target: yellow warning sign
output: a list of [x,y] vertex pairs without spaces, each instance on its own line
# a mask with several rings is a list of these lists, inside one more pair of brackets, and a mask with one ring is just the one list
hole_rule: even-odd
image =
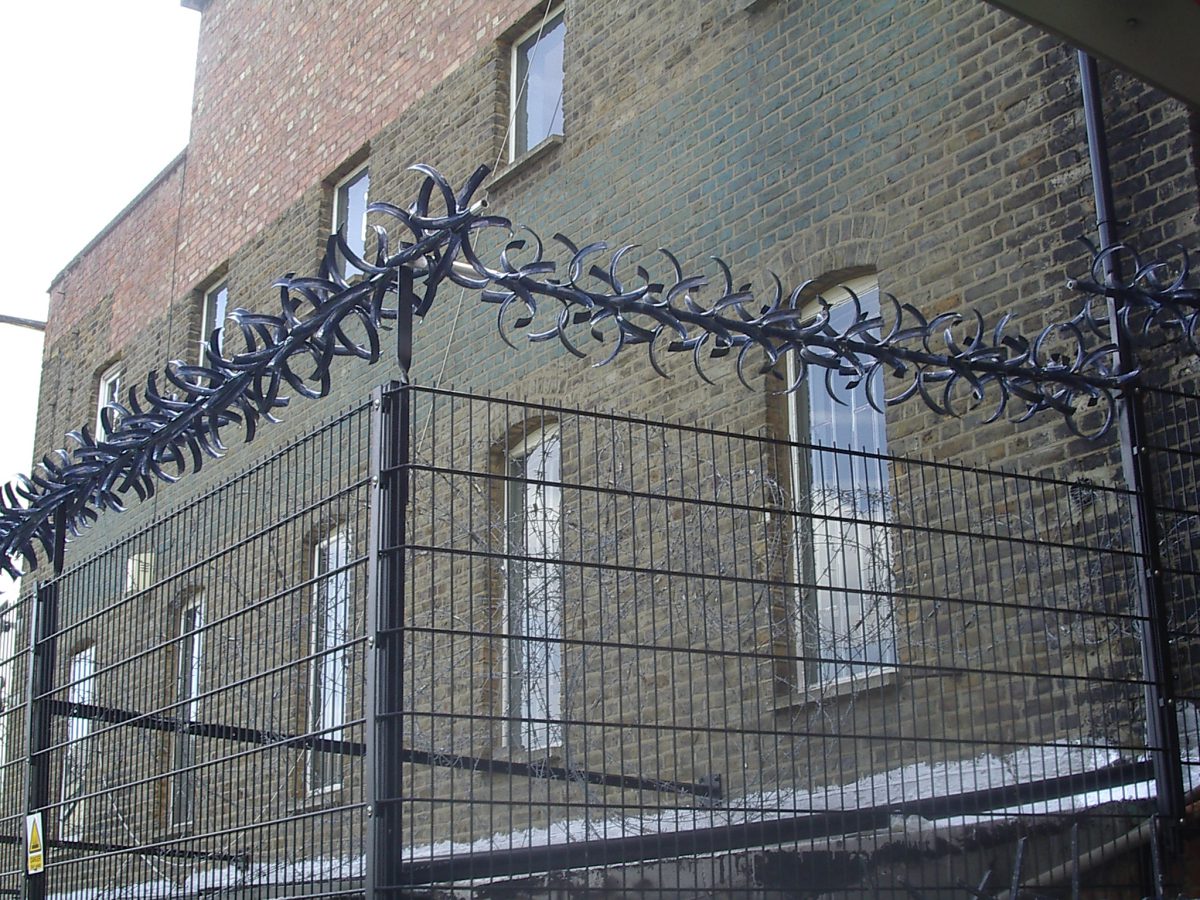
[[42,823],[41,812],[27,815],[26,822],[27,870],[28,874],[37,874],[42,872],[44,868],[44,856],[42,838]]

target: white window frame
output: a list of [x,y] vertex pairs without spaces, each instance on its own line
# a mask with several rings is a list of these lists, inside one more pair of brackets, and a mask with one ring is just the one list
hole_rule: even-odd
[[[92,719],[84,717],[67,717],[67,741],[63,754],[59,816],[59,837],[63,840],[79,840],[85,835],[87,778],[94,750],[89,739],[92,732]],[[67,704],[94,705],[96,700],[95,678],[96,664],[96,644],[92,642],[80,648],[70,658]]]
[[[551,136],[564,134],[563,123],[559,122],[559,130],[554,130],[555,120],[561,117],[565,84],[565,7],[559,6],[551,11],[535,25],[518,36],[511,44],[509,55],[509,102],[508,157],[511,162],[533,149]],[[518,143],[520,113],[523,107],[528,109],[529,93],[527,79],[521,79],[519,61],[525,46],[534,38],[534,49],[559,22],[563,22],[564,32],[563,71],[560,75],[555,109],[551,116],[550,130],[536,141],[527,141],[527,145]]]
[[196,734],[183,730],[183,725],[197,721],[203,656],[203,629],[204,625],[203,594],[198,594],[180,610],[178,621],[178,648],[176,678],[176,718],[182,727],[176,732],[172,752],[172,774],[170,792],[169,825],[175,829],[185,828],[193,824],[195,816],[196,754],[198,743]]
[[[368,163],[357,167],[333,185],[332,232],[337,233],[345,224],[346,228],[346,242],[361,258],[365,257],[365,251],[367,232],[367,219],[366,208],[370,202],[370,168]],[[356,231],[352,229],[349,219],[349,203],[350,191],[357,182],[366,178],[365,192],[363,198],[363,212]],[[349,279],[362,273],[343,257],[340,261],[340,273],[344,278]]]
[[118,362],[111,365],[102,372],[98,379],[97,398],[95,424],[95,434],[97,441],[105,440],[108,436],[108,432],[103,428],[102,413],[106,406],[113,402],[120,402],[121,384],[124,372],[122,363]]
[[[507,448],[504,500],[506,562],[504,585],[503,624],[506,636],[504,659],[504,715],[503,746],[518,750],[541,751],[562,745],[562,726],[556,723],[562,719],[564,606],[562,575],[558,560],[561,550],[561,440],[557,423],[546,423],[529,430]],[[543,451],[541,472],[531,472],[527,462],[542,448],[552,448],[549,453]],[[530,581],[538,581],[541,603],[536,604]],[[546,558],[546,563],[515,559],[521,556]],[[531,508],[543,510],[540,520],[530,514]]]
[[[814,582],[813,590],[797,589],[794,620],[798,685],[803,689],[835,690],[843,685],[862,684],[895,671],[897,652],[894,609],[891,604],[891,501],[887,463],[870,457],[828,453],[817,448],[809,417],[801,413],[810,409],[814,391],[828,404],[823,369],[811,367],[806,382],[787,399],[789,433],[794,445],[790,463],[796,515],[794,519],[793,564],[798,583]],[[864,613],[857,619],[867,640],[852,642],[849,633],[845,638],[848,651],[841,665],[807,661],[808,654],[837,655],[839,648],[829,645],[839,595],[846,604],[845,619],[852,617],[850,598],[856,592],[865,605],[864,591],[876,599],[887,596],[887,609]],[[833,312],[851,300],[851,291],[865,310],[879,314],[879,285],[874,276],[853,279],[822,294]],[[851,463],[851,490],[839,489],[836,475],[833,487],[819,490],[811,484],[814,469],[836,461]],[[886,454],[886,419],[866,403],[864,394],[857,413],[870,417],[882,433],[867,449],[869,453]],[[788,355],[788,384],[796,383],[795,359]],[[870,650],[877,643],[876,661],[858,657]],[[856,389],[856,394],[879,386],[863,382]],[[840,508],[849,498],[853,505],[848,511]],[[860,477],[868,484],[864,490],[856,485]],[[821,308],[815,302],[811,310],[815,315]],[[841,450],[858,450],[862,447],[837,447]],[[869,615],[877,624],[867,624]]]
[[199,342],[199,364],[204,366],[208,363],[206,352],[210,337],[214,329],[220,327],[221,334],[218,340],[218,350],[223,352],[224,334],[224,324],[228,318],[229,306],[229,278],[223,278],[203,293]]
[[[309,700],[309,733],[318,739],[336,741],[344,740],[344,727],[347,722],[350,654],[345,646],[349,638],[350,616],[350,533],[345,530],[336,530],[314,545],[311,559],[313,576],[310,639],[311,672]],[[345,776],[344,760],[341,755],[313,749],[308,752],[305,778],[307,795],[311,797],[342,789]]]

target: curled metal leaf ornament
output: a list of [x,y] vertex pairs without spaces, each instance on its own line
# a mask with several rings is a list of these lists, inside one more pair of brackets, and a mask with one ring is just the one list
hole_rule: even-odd
[[[777,277],[763,297],[736,283],[729,266],[717,259],[718,279],[687,273],[670,250],[657,251],[662,281],[643,265],[628,262],[636,247],[592,242],[581,246],[556,233],[549,248],[533,232],[517,232],[507,218],[485,214],[473,200],[489,171],[479,168],[457,193],[436,169],[418,164],[423,181],[409,207],[373,202],[375,248],[371,260],[358,257],[341,234],[330,236],[324,261],[315,276],[286,275],[277,281],[280,309],[275,315],[238,308],[231,313],[235,340],[210,337],[203,366],[172,361],[104,411],[105,437],[98,439],[87,425],[69,434],[74,448],[47,454],[33,473],[5,485],[0,503],[0,565],[16,576],[20,560],[28,571],[51,552],[57,517],[76,535],[104,509],[120,510],[129,491],[141,499],[225,450],[228,428],[237,427],[247,442],[289,402],[287,391],[314,399],[330,392],[332,360],[347,355],[371,364],[381,359],[381,332],[407,303],[418,318],[428,314],[443,284],[477,292],[484,303],[496,305],[499,334],[508,343],[521,331],[530,342],[557,341],[571,354],[584,357],[589,343],[608,345],[597,365],[611,363],[627,348],[644,345],[652,368],[663,376],[665,354],[686,354],[706,381],[705,361],[731,358],[742,382],[774,371],[782,391],[793,391],[815,376],[830,389],[873,381],[884,384],[887,405],[918,397],[937,414],[958,415],[964,402],[994,421],[1015,406],[1019,420],[1053,409],[1075,430],[1083,404],[1101,408],[1094,435],[1109,429],[1118,392],[1137,372],[1116,370],[1108,320],[1095,299],[1116,295],[1124,303],[1118,322],[1141,342],[1184,339],[1193,352],[1200,352],[1200,292],[1190,282],[1187,256],[1173,266],[1136,260],[1129,281],[1110,289],[1100,276],[1106,254],[1133,255],[1126,247],[1095,250],[1089,275],[1070,284],[1088,298],[1074,317],[1029,336],[1014,333],[1006,316],[990,329],[979,314],[941,314],[929,320],[916,307],[885,294],[882,315],[869,314],[853,296],[854,314],[844,328],[833,327],[829,304],[806,283],[787,291]],[[412,274],[419,289],[401,296],[404,270]]]
[[1176,248],[1177,258],[1146,260],[1136,249],[1124,243],[1100,249],[1089,241],[1084,241],[1091,253],[1091,264],[1087,276],[1069,280],[1068,287],[1090,296],[1075,319],[1080,325],[1096,333],[1108,333],[1108,312],[1105,300],[1110,297],[1116,303],[1118,326],[1136,349],[1154,349],[1173,343],[1183,342],[1190,353],[1200,354],[1200,287],[1193,283],[1189,254],[1183,246]]

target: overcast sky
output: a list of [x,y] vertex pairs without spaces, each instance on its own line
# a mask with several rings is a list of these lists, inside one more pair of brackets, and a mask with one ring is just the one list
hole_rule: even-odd
[[[176,0],[57,0],[51,3],[16,0],[0,11],[0,95],[3,115],[6,212],[0,225],[5,262],[5,289],[0,292],[0,313],[44,320],[47,288],[53,276],[187,145],[199,15]],[[30,469],[41,354],[40,333],[0,324],[0,399],[4,414],[0,451],[0,481]]]

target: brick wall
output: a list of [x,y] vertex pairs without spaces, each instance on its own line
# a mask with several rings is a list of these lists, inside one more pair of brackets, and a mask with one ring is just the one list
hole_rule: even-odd
[[[734,266],[736,281],[767,285],[764,271],[773,268],[790,287],[809,277],[874,271],[883,289],[931,314],[974,306],[991,321],[1011,312],[1015,331],[1037,331],[1069,308],[1064,279],[1087,265],[1079,235],[1090,235],[1094,218],[1073,51],[978,2],[815,3],[676,0],[652,5],[617,2],[568,3],[564,140],[488,187],[491,208],[548,235],[560,230],[581,243],[598,239],[676,250],[687,269],[717,274],[705,257],[718,252]],[[529,14],[529,3],[435,5],[213,3],[204,12],[192,141],[187,154],[54,284],[38,432],[39,451],[93,415],[95,376],[112,358],[123,358],[132,374],[194,352],[199,318],[197,291],[218,268],[228,271],[233,304],[275,311],[271,281],[282,272],[316,270],[330,218],[330,178],[360,157],[370,163],[372,198],[408,202],[418,180],[405,166],[428,161],[458,184],[480,163],[496,161],[503,145],[507,58],[497,40]],[[708,367],[718,384],[705,385],[682,357],[668,362],[673,378],[660,381],[636,348],[600,370],[547,344],[509,349],[495,335],[494,308],[448,287],[417,329],[415,375],[420,382],[782,436],[787,429],[782,400],[742,389],[726,365]],[[1197,243],[1197,184],[1187,109],[1118,73],[1103,73],[1118,210],[1130,237],[1148,248]],[[1120,475],[1111,441],[1086,443],[1051,415],[1020,425],[935,417],[915,402],[889,412],[888,441],[893,451],[1111,483]],[[885,699],[909,707],[908,746],[946,732],[1002,744],[1011,725],[1048,735],[1081,728],[1065,709],[1096,718],[1106,698],[1076,697],[1068,704],[1043,703],[1045,721],[1021,722],[1022,708],[1003,692],[1015,683],[964,675],[950,694],[940,682],[912,680]],[[1030,664],[1086,672],[1089,652],[1053,647],[1044,622],[1002,617],[958,644],[968,616],[914,605],[902,612],[906,663],[953,665],[963,653],[978,661],[990,637],[1002,648],[1027,642]],[[372,368],[347,360],[335,365],[334,396],[317,404],[299,399],[249,447],[231,432],[229,457],[162,495],[173,508],[364,397],[371,386],[397,374],[389,358]],[[914,758],[873,741],[833,743],[820,734],[794,759],[828,758],[845,778]],[[798,732],[869,723],[879,706],[833,697],[768,712]],[[72,546],[75,560],[153,518],[158,508],[145,503],[91,531]],[[942,592],[954,587],[944,548],[932,543],[915,556]],[[779,689],[777,672],[746,678],[768,694]],[[1130,653],[1115,645],[1106,664],[1117,668]],[[1021,595],[1063,587],[1029,582]],[[994,721],[973,718],[983,707],[997,710]]]

